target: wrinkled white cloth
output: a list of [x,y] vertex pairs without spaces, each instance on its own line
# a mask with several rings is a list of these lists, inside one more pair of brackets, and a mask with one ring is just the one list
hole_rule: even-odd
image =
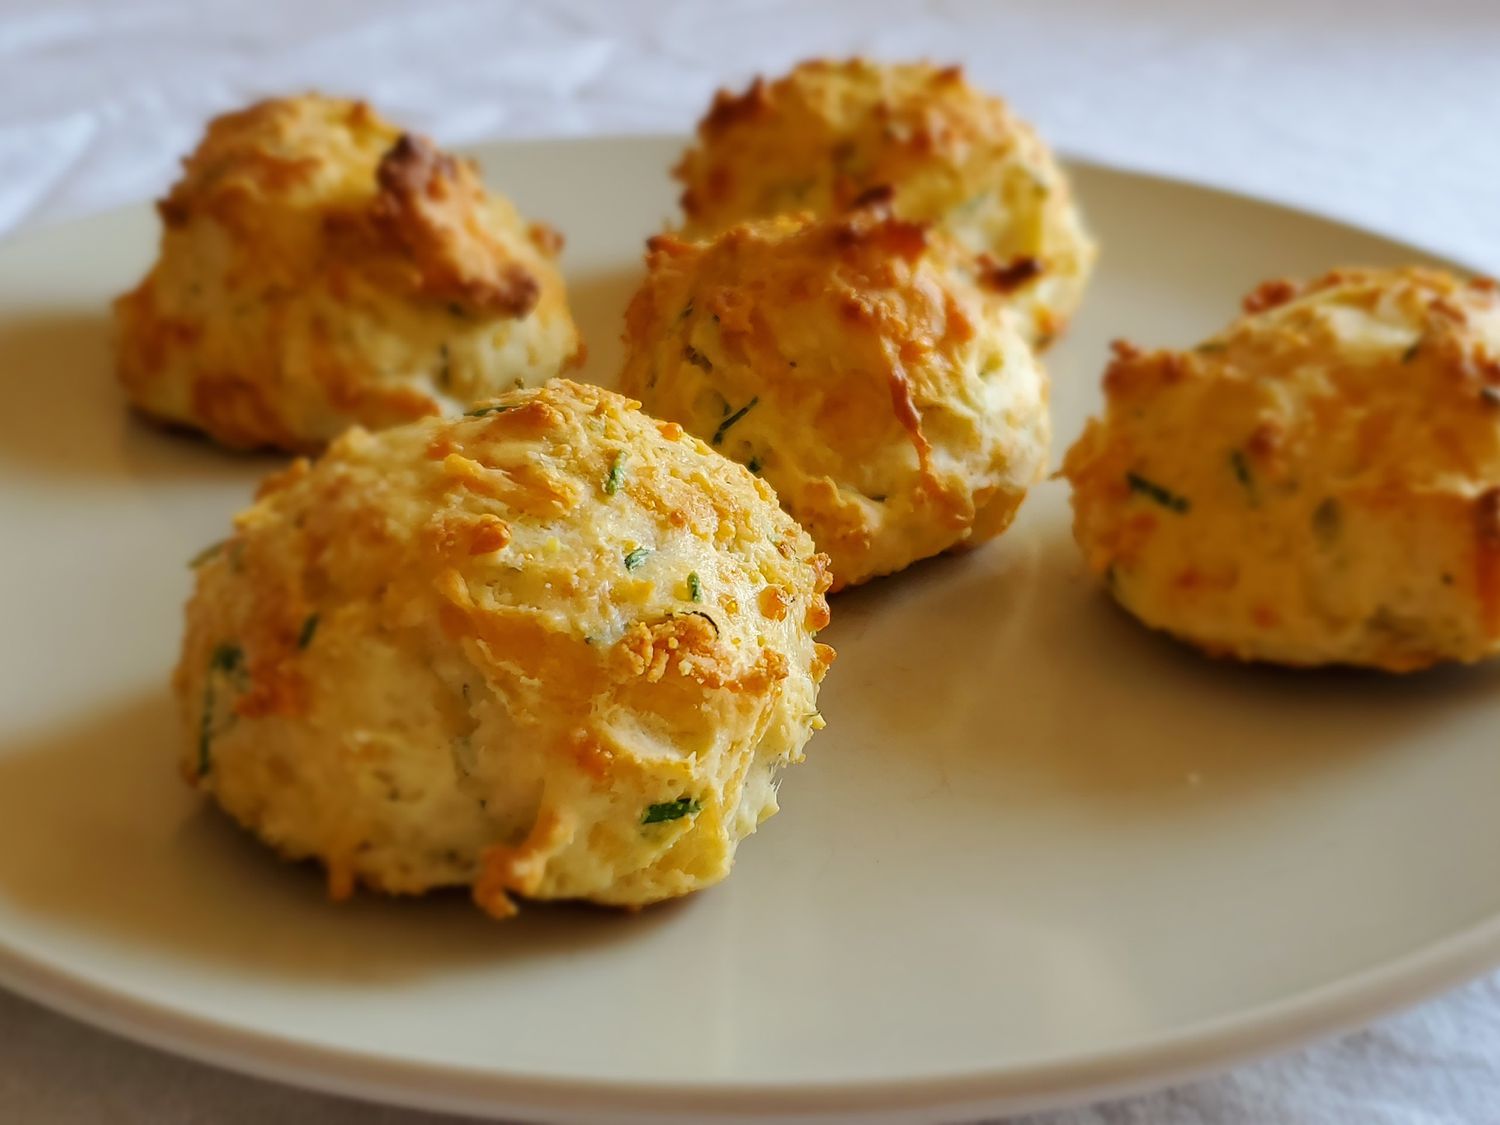
[[[860,52],[963,61],[983,85],[1002,91],[1068,153],[1265,195],[1403,237],[1491,272],[1500,272],[1500,1],[1262,0],[1250,5],[1203,0],[1015,0],[757,0],[519,0],[256,0],[0,0],[0,233],[160,194],[207,117],[257,96],[313,87],[368,96],[393,118],[455,143],[498,137],[688,129],[714,87],[812,55]],[[1027,1118],[1027,1125],[1490,1125],[1500,1122],[1500,977],[1492,977],[1355,1035],[1158,1094]],[[34,1125],[235,1123],[437,1125],[438,1117],[327,1098],[213,1070],[111,1038],[0,992],[0,1121]]]
[[1400,235],[1463,259],[1500,268],[1500,187],[1500,6],[1492,0],[1261,0],[1253,5],[1206,0],[723,0],[421,0],[131,0],[0,0],[0,233],[22,222],[64,217],[161,192],[206,117],[257,96],[313,87],[368,96],[392,117],[455,143],[493,137],[689,129],[714,87],[812,55],[855,52],[962,60],[985,86],[1001,90],[1067,152],[1265,195]]

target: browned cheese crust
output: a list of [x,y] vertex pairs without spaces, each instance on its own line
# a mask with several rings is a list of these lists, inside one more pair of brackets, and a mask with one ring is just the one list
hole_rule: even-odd
[[658,416],[676,421],[769,481],[787,510],[831,557],[836,587],[850,586],[952,548],[980,543],[1007,528],[1029,487],[1045,469],[1050,432],[1046,378],[1005,303],[953,267],[963,253],[944,233],[868,206],[841,218],[782,217],[733,227],[704,242],[663,235],[651,241],[647,277],[627,312],[627,355],[621,386]]
[[1194,349],[1146,351],[1120,341],[1104,378],[1106,408],[1068,453],[1063,471],[1073,484],[1074,532],[1090,564],[1122,606],[1152,627],[1166,630],[1214,654],[1293,665],[1352,664],[1404,672],[1444,661],[1474,662],[1495,655],[1500,636],[1500,300],[1490,279],[1465,280],[1434,269],[1340,269],[1308,283],[1271,280],[1246,297],[1244,315]]
[[310,95],[267,101],[216,119],[158,210],[164,227],[158,260],[143,281],[115,304],[117,372],[130,401],[150,416],[203,431],[225,446],[315,451],[352,423],[376,429],[456,409],[479,397],[542,381],[582,358],[555,259],[561,240],[543,225],[525,225],[506,201],[485,191],[472,164],[441,152],[424,138],[397,130],[364,104]]
[[460,419],[429,419],[374,434],[351,429],[315,463],[301,461],[266,481],[255,504],[236,519],[232,537],[198,563],[175,688],[183,729],[181,768],[191,782],[285,857],[320,861],[336,898],[360,884],[395,895],[463,885],[495,916],[513,912],[512,895],[638,906],[703,888],[727,876],[738,844],[777,809],[778,778],[821,724],[816,693],[834,653],[813,638],[828,622],[826,561],[776,503],[771,489],[673,424],[651,420],[621,395],[560,380],[505,396]]
[[940,225],[971,253],[967,267],[977,279],[1007,294],[1020,313],[1023,335],[1043,347],[1061,332],[1078,305],[1097,252],[1077,209],[1066,175],[1041,138],[1000,99],[974,89],[958,68],[915,64],[885,65],[856,59],[807,61],[773,82],[757,78],[743,93],[719,92],[677,168],[687,237],[705,237],[734,224],[782,213],[838,214],[873,200],[887,199],[901,218]]

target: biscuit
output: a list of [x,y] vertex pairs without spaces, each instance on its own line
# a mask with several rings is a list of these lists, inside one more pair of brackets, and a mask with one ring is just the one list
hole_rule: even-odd
[[963,252],[944,234],[867,207],[840,218],[779,217],[732,228],[705,242],[658,236],[648,254],[648,275],[628,310],[622,387],[654,414],[680,424],[764,478],[831,560],[836,589],[853,585],[955,547],[980,543],[1008,527],[1028,488],[1045,469],[1050,432],[1047,379],[1003,299],[971,283],[952,263]]
[[268,480],[227,541],[199,562],[174,689],[185,735],[180,762],[189,781],[286,858],[319,860],[336,898],[360,884],[395,895],[463,885],[496,917],[514,912],[513,895],[639,906],[704,888],[727,875],[738,843],[777,810],[778,777],[819,727],[817,687],[834,654],[813,637],[828,621],[826,563],[761,481],[672,424],[648,419],[632,402],[605,390],[555,379],[541,388],[512,392],[457,419],[428,419],[375,434],[352,428],[314,464],[303,460]]
[[1356,664],[1400,673],[1444,661],[1473,662],[1492,656],[1500,643],[1500,297],[1492,280],[1465,281],[1432,269],[1341,269],[1309,283],[1267,281],[1245,300],[1245,315],[1190,351],[1143,351],[1121,341],[1104,378],[1106,408],[1067,454],[1063,472],[1073,484],[1074,533],[1091,567],[1126,611],[1213,654],[1291,665]]
[[897,217],[939,224],[974,255],[969,267],[979,282],[1009,296],[1022,314],[1022,333],[1042,348],[1061,332],[1079,304],[1096,255],[1065,174],[1046,144],[999,99],[975,90],[957,67],[938,68],[925,64],[885,65],[855,60],[806,62],[772,83],[757,78],[743,94],[721,91],[697,129],[697,143],[685,153],[674,173],[681,182],[686,238],[706,237],[736,223],[781,213],[840,214],[860,201],[888,194]]
[[507,201],[484,190],[473,165],[445,154],[421,137],[401,132],[362,103],[311,95],[267,101],[215,120],[159,210],[163,227],[158,258],[145,280],[115,303],[117,374],[131,403],[151,417],[202,431],[226,447],[316,451],[351,424],[378,429],[430,415],[458,412],[471,401],[539,382],[576,364],[583,355],[555,260],[561,239],[543,225],[526,225]]

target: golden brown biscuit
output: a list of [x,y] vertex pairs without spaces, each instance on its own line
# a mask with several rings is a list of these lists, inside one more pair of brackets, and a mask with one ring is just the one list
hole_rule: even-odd
[[400,132],[362,103],[311,95],[267,101],[215,120],[159,210],[164,228],[157,262],[142,283],[115,304],[117,372],[132,403],[151,416],[202,430],[227,447],[316,450],[353,423],[376,429],[443,412],[514,387],[537,384],[581,359],[581,348],[554,260],[561,240],[540,224],[527,227],[505,199],[485,192],[473,165],[440,152],[425,138]]
[[836,588],[852,585],[954,547],[980,543],[1006,528],[1029,487],[1045,469],[1050,430],[1046,378],[1003,300],[973,285],[951,263],[962,252],[944,235],[873,210],[861,210],[839,219],[777,218],[732,228],[708,242],[691,243],[666,235],[652,241],[646,280],[627,311],[627,355],[621,385],[652,413],[680,423],[768,480],[784,505],[831,558]]
[[513,392],[458,419],[431,419],[373,434],[353,428],[312,465],[303,460],[268,480],[228,541],[199,564],[174,688],[185,731],[182,768],[195,785],[286,857],[319,859],[338,898],[360,883],[396,895],[470,884],[478,904],[499,917],[513,912],[510,894],[636,906],[695,891],[726,876],[738,842],[777,810],[777,776],[818,728],[817,686],[834,654],[813,637],[828,621],[826,562],[762,483],[673,424],[654,421],[617,394],[557,379],[539,389]]
[[1500,642],[1500,297],[1492,280],[1463,281],[1440,271],[1412,269],[1341,269],[1308,284],[1268,281],[1245,299],[1246,314],[1193,350],[1143,352],[1121,341],[1104,379],[1107,408],[1068,453],[1063,471],[1073,484],[1074,531],[1094,572],[1105,577],[1114,599],[1149,626],[1166,630],[1214,654],[1294,665],[1351,664],[1404,672],[1442,661],[1475,661],[1494,655]]
[[842,213],[858,201],[889,192],[897,217],[939,224],[977,257],[970,267],[981,281],[1010,296],[1022,313],[1023,330],[1033,345],[1046,346],[1064,327],[1076,309],[1097,253],[1073,200],[1068,179],[1044,142],[1000,100],[973,89],[957,67],[938,68],[925,64],[882,64],[855,60],[806,62],[773,83],[757,78],[742,95],[721,91],[698,128],[698,144],[686,152],[675,172],[682,184],[687,238],[708,236],[736,223],[784,212]]

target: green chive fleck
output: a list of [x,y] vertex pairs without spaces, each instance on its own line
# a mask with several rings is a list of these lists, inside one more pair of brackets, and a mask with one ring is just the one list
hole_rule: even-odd
[[679,323],[691,316],[694,310],[694,303],[690,301],[683,306],[678,315],[677,320]]
[[234,673],[240,670],[243,660],[243,650],[237,645],[225,642],[216,646],[210,656],[204,686],[204,697],[198,737],[198,776],[205,776],[212,768],[211,744],[214,734],[213,723],[215,708],[215,672]]
[[1323,546],[1330,546],[1339,535],[1342,523],[1342,509],[1338,500],[1330,497],[1320,502],[1312,513],[1311,522],[1314,533]]
[[203,777],[212,770],[212,758],[211,745],[213,734],[212,726],[213,708],[213,690],[211,680],[206,687],[198,738],[198,776]]
[[624,479],[624,453],[618,453],[614,459],[603,483],[603,490],[606,495],[612,496],[618,493]]
[[1216,353],[1221,353],[1227,351],[1228,345],[1221,341],[1216,341],[1210,340],[1197,345],[1193,351],[1203,354]]
[[1420,336],[1416,341],[1409,346],[1403,353],[1401,361],[1404,364],[1412,362],[1420,351],[1424,339]]
[[701,352],[691,345],[685,345],[683,350],[684,358],[691,364],[706,372],[711,372],[714,364]]
[[222,540],[206,547],[193,556],[188,563],[189,569],[194,569],[218,555],[224,548],[229,541]]
[[495,404],[476,408],[465,412],[465,416],[474,418],[483,417],[492,414],[503,413],[511,408],[511,404]]
[[624,557],[624,566],[627,571],[634,571],[641,566],[652,552],[651,548],[639,547],[628,552]]
[[1176,513],[1183,513],[1189,510],[1190,506],[1188,499],[1134,472],[1127,472],[1126,479],[1131,490]]
[[1253,488],[1253,478],[1251,468],[1248,459],[1240,449],[1231,450],[1229,459],[1234,473],[1240,484],[1248,490]]
[[220,643],[213,651],[210,658],[210,667],[211,671],[236,672],[240,667],[243,660],[243,650],[237,645],[230,643]]
[[684,796],[676,800],[648,806],[642,820],[642,824],[652,824],[676,820],[686,816],[696,815],[701,810],[701,804],[697,799]]
[[723,420],[714,434],[710,443],[714,446],[718,446],[729,429],[736,424],[754,407],[758,404],[758,396],[755,396],[745,405]]
[[299,650],[307,649],[317,630],[319,623],[319,615],[314,613],[307,616],[300,630],[297,643]]
[[687,584],[689,592],[689,597],[692,602],[697,603],[702,601],[702,592],[701,581],[697,572],[690,572],[687,577]]
[[762,467],[762,463],[757,456],[752,456],[747,465],[748,470],[754,474],[758,475],[761,471]]

